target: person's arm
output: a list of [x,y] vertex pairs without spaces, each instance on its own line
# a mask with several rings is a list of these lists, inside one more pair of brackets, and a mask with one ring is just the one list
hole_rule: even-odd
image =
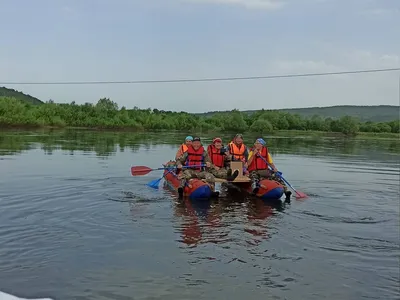
[[234,156],[233,151],[232,143],[229,143],[227,147],[228,150],[230,154],[230,158],[233,162],[235,160]]
[[244,156],[245,162],[248,162],[249,156],[249,152],[247,146],[246,147],[244,152]]
[[206,164],[208,168],[214,167],[214,166],[211,161],[210,157],[207,151],[205,150],[203,154],[203,160],[205,164]]
[[255,155],[253,151],[250,151],[248,155],[247,166],[248,167],[252,162],[254,158],[254,154]]
[[224,154],[224,161],[226,162],[230,162],[232,160],[232,156],[231,155],[229,149],[226,149],[226,152]]
[[270,166],[271,166],[274,171],[275,172],[277,172],[278,171],[275,165],[274,164],[271,154],[268,152],[268,156],[267,161]]
[[176,153],[175,158],[175,160],[177,160],[183,155],[182,151],[182,147],[181,145]]
[[177,168],[182,168],[182,167],[185,163],[187,159],[188,155],[188,154],[189,153],[185,152],[176,160],[177,166]]

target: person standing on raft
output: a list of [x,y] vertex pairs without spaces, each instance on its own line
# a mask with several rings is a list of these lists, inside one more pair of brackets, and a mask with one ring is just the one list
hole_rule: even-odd
[[223,148],[222,139],[218,137],[213,139],[212,144],[208,146],[207,151],[212,163],[212,168],[208,171],[212,174],[217,178],[226,179],[229,181],[233,181],[238,175],[237,169],[232,175],[232,170],[227,166],[231,159],[231,155],[227,149]]
[[[202,145],[199,137],[195,137],[193,140],[192,145],[188,146],[187,151],[183,153],[183,155],[176,160],[178,170],[181,170],[183,165],[189,166],[193,166],[205,164],[207,168],[211,168],[211,160],[207,152]],[[204,167],[194,167],[192,168],[186,168],[179,176],[181,180],[180,185],[178,189],[179,196],[183,195],[184,187],[187,183],[190,188],[189,180],[193,178],[204,179],[210,186],[213,192],[215,187],[215,177],[210,173],[206,171]]]
[[[249,154],[248,163],[248,170],[250,174],[249,177],[251,181],[251,186],[253,190],[253,194],[257,194],[260,187],[259,183],[261,179],[265,179],[274,180],[280,183],[284,187],[284,191],[286,199],[290,199],[291,193],[285,184],[280,177],[276,175],[277,169],[274,164],[265,142],[262,138],[258,138],[254,144],[254,148],[250,150]],[[268,167],[268,163],[272,169],[272,172]]]
[[185,143],[182,144],[179,148],[175,156],[175,160],[176,160],[180,157],[188,150],[188,146],[192,145],[193,137],[191,136],[187,136],[185,139]]

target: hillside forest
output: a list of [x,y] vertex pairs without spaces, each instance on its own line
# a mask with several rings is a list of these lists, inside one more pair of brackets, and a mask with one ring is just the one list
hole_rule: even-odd
[[74,102],[67,104],[55,103],[51,101],[37,105],[14,97],[0,96],[0,126],[43,127],[47,126],[58,127],[75,127],[98,128],[128,129],[136,131],[151,130],[178,130],[204,132],[214,131],[237,132],[252,132],[261,134],[270,133],[280,130],[295,130],[336,132],[348,135],[355,135],[359,132],[390,133],[399,133],[399,119],[386,122],[362,122],[356,117],[344,115],[339,118],[324,117],[317,115],[307,118],[297,114],[274,110],[262,110],[256,111],[251,114],[245,113],[235,110],[228,112],[214,113],[210,115],[198,115],[185,112],[176,112],[153,109],[140,109],[136,107],[129,109],[123,107],[119,108],[117,104],[108,98],[101,98],[96,104],[88,103],[79,105]]

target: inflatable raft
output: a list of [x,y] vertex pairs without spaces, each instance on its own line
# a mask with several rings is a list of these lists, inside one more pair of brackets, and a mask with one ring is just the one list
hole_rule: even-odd
[[[282,185],[276,181],[264,179],[260,181],[260,186],[259,190],[255,196],[264,200],[271,200],[280,199],[284,193],[284,189]],[[244,177],[237,178],[233,181],[229,182],[223,179],[216,179],[216,182],[233,184],[240,189],[250,194],[252,193],[251,183],[249,178],[244,176]],[[229,184],[228,187],[229,189]]]
[[[212,189],[208,184],[203,181],[199,179],[190,179],[189,183],[191,187],[185,185],[183,197],[184,196],[191,198],[189,199],[210,198],[213,194]],[[164,175],[165,183],[172,189],[177,192],[180,185],[180,181],[174,169],[169,170],[165,170]]]
[[[281,198],[284,194],[284,188],[279,182],[272,180],[265,179],[259,181],[260,187],[258,192],[255,196],[264,200],[276,200]],[[252,192],[251,184],[250,179],[248,176],[243,175],[243,166],[241,162],[231,162],[231,167],[232,171],[238,170],[239,174],[234,181],[227,182],[227,180],[216,178],[216,182],[227,183],[232,184],[244,191],[251,194]]]

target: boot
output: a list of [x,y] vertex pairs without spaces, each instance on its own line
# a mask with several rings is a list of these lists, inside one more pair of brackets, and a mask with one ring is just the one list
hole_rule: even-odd
[[184,189],[186,182],[186,180],[182,179],[181,180],[180,185],[178,189],[179,198],[182,198],[184,193]]
[[292,192],[290,191],[285,191],[285,202],[289,202],[292,200],[290,199],[291,197]]
[[211,189],[211,193],[210,197],[213,198],[218,198],[219,196],[219,192],[217,191],[215,191],[215,183],[208,183]]
[[231,177],[232,175],[232,169],[229,168],[227,171],[227,178]]
[[211,194],[211,198],[218,198],[219,196],[219,191],[213,191]]
[[178,189],[179,198],[183,198],[184,188],[180,186]]
[[252,194],[255,195],[257,194],[259,190],[259,186],[258,182],[253,182],[251,186],[252,190]]
[[227,181],[234,181],[238,175],[239,173],[238,169],[237,171],[236,169],[235,171],[232,175],[232,170],[230,169],[229,168],[228,173],[230,170],[231,175],[228,175],[227,177]]

